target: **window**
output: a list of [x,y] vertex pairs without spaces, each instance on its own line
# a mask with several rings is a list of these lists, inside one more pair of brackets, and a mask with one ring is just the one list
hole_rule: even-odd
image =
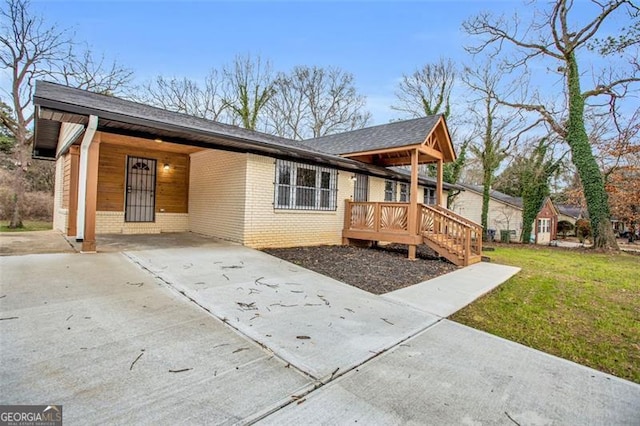
[[543,218],[538,220],[538,233],[549,233],[550,231],[550,219],[548,218]]
[[410,195],[409,188],[409,184],[405,183],[400,183],[400,196],[399,201],[402,202],[408,202],[409,200]]
[[354,193],[353,200],[357,202],[364,202],[368,201],[369,189],[369,179],[367,175],[357,174],[355,176],[354,189]]
[[335,170],[281,160],[276,160],[275,196],[275,208],[280,209],[323,210],[336,210],[337,190],[337,171]]
[[385,191],[384,200],[388,202],[396,202],[397,182],[388,180],[387,180],[385,180]]
[[429,188],[425,187],[424,190],[424,204],[429,205],[435,205],[436,203],[436,190],[433,188]]

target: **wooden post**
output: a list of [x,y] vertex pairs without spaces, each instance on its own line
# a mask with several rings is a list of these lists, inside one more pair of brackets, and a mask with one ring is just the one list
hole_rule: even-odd
[[74,145],[69,148],[70,164],[70,172],[68,214],[68,222],[66,231],[66,235],[70,237],[77,235],[77,220],[78,198],[79,167],[79,145]]
[[469,264],[471,253],[471,228],[469,227],[465,227],[465,238],[464,259],[464,266],[468,266]]
[[84,235],[81,252],[96,252],[96,239],[95,235],[98,180],[100,133],[96,133],[88,151],[87,180],[86,192],[85,215],[85,224]]
[[[418,236],[418,230],[417,222],[418,202],[418,149],[411,150],[411,174],[410,197],[410,203],[408,213],[408,229],[410,236]],[[409,247],[408,259],[415,260],[416,256],[416,245],[412,243]]]
[[438,159],[437,162],[437,172],[436,195],[436,204],[441,207],[447,207],[442,205],[443,199],[443,159]]

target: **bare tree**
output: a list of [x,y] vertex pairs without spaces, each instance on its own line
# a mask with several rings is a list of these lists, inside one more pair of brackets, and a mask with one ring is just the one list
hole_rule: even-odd
[[[437,63],[428,64],[408,75],[403,75],[395,93],[397,104],[391,106],[392,109],[402,112],[406,117],[417,118],[437,114],[441,114],[447,119],[450,131],[455,144],[458,126],[460,119],[451,115],[451,95],[457,76],[456,67],[452,60],[441,58]],[[470,143],[470,139],[466,138],[458,146],[458,156],[456,161],[445,164],[443,168],[443,181],[453,184],[457,183],[461,176],[467,160],[467,150]],[[447,207],[451,208],[460,190],[449,190],[447,196]],[[435,176],[435,167],[427,165],[421,171],[431,176]]]
[[362,128],[370,120],[370,113],[364,110],[366,102],[365,97],[359,94],[355,88],[353,75],[338,68],[328,68],[301,66],[297,66],[288,74],[280,73],[275,81],[275,93],[268,105],[269,115],[268,119],[269,125],[273,132],[281,136],[299,140]]
[[[0,67],[10,73],[10,88],[3,88],[3,95],[8,97],[7,103],[11,108],[0,108],[0,120],[15,140],[12,153],[14,163],[13,212],[9,227],[23,227],[19,200],[26,190],[25,177],[31,163],[31,155],[32,140],[30,131],[34,118],[34,113],[31,101],[36,79],[45,78],[56,81],[71,82],[75,85],[108,93],[114,92],[129,81],[131,73],[114,63],[110,68],[106,68],[103,61],[94,61],[90,53],[79,55],[75,54],[75,47],[68,30],[46,24],[42,17],[31,15],[28,0],[6,0],[5,5],[0,10]],[[64,72],[72,72],[68,77]]]
[[133,71],[123,66],[116,61],[107,62],[104,55],[97,56],[88,48],[78,53],[74,51],[75,46],[71,45],[68,55],[66,60],[62,61],[59,69],[55,76],[57,80],[66,85],[98,93],[109,95],[120,95],[128,93],[130,83],[133,77]]
[[399,111],[412,118],[417,118],[437,114],[443,114],[448,118],[451,110],[450,98],[456,77],[456,67],[450,59],[441,58],[437,63],[427,64],[408,75],[403,75],[395,93],[397,103],[391,106],[392,109]]
[[[501,86],[502,73],[492,67],[489,60],[485,64],[476,69],[466,68],[463,81],[476,95],[475,99],[470,100],[473,106],[470,110],[471,123],[474,129],[470,150],[482,165],[483,204],[482,205],[481,224],[486,231],[488,224],[488,213],[491,188],[495,179],[495,175],[502,162],[506,158],[517,143],[519,135],[524,123],[514,111],[508,111],[495,100],[495,92],[504,91],[508,93],[514,89]],[[483,106],[477,108],[478,104]]]
[[227,107],[222,97],[221,88],[221,80],[217,70],[212,69],[202,83],[186,78],[166,78],[162,76],[158,76],[153,80],[142,85],[135,97],[140,101],[175,112],[179,112],[215,121],[225,121],[225,114]]
[[[619,102],[629,90],[631,84],[638,81],[639,68],[637,57],[630,58],[630,68],[616,67],[593,75],[593,86],[585,90],[581,87],[587,80],[580,75],[578,54],[588,48],[590,43],[598,40],[597,35],[602,25],[616,12],[625,10],[637,18],[638,8],[630,1],[620,0],[600,1],[594,0],[587,4],[579,3],[583,14],[586,9],[594,15],[586,24],[576,25],[572,10],[575,3],[571,0],[557,0],[552,3],[550,10],[538,11],[529,26],[522,27],[517,15],[511,20],[495,18],[489,14],[481,14],[465,22],[463,26],[468,33],[483,38],[479,44],[467,49],[475,54],[494,48],[494,53],[501,55],[503,68],[511,71],[528,70],[528,66],[544,64],[550,70],[557,72],[562,83],[563,95],[556,103],[543,100],[537,91],[527,95],[524,100],[511,96],[495,97],[500,104],[537,115],[542,120],[569,145],[572,155],[572,161],[578,171],[583,186],[594,236],[594,248],[618,248],[610,224],[610,214],[604,181],[593,153],[585,126],[585,108],[601,99],[607,99],[606,106],[614,115]],[[624,42],[613,41],[610,48],[601,49],[603,54],[615,52],[622,55],[627,48],[637,43],[638,32],[628,31]]]
[[223,67],[222,75],[223,81],[223,104],[229,111],[231,115],[230,119],[233,124],[239,124],[247,129],[256,130],[260,121],[264,119],[265,107],[275,92],[270,62],[262,60],[259,56],[254,58],[249,55],[244,56],[236,56],[232,64]]

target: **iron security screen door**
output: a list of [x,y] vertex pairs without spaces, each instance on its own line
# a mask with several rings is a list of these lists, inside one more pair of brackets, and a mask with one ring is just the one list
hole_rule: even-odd
[[126,200],[125,221],[130,222],[153,222],[155,219],[155,196],[156,170],[157,160],[151,159],[128,156],[127,159],[127,175]]

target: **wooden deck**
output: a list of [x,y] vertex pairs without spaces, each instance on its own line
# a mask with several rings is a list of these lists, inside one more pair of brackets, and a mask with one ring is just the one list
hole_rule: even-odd
[[[423,243],[453,263],[460,266],[466,266],[480,261],[482,252],[482,227],[475,223],[445,208],[438,206],[418,205],[416,221],[410,220],[411,203],[379,202],[353,202],[347,199],[345,209],[345,221],[343,231],[343,243],[347,244],[353,240],[375,241],[399,243],[415,247]],[[411,229],[414,222],[415,229]]]

